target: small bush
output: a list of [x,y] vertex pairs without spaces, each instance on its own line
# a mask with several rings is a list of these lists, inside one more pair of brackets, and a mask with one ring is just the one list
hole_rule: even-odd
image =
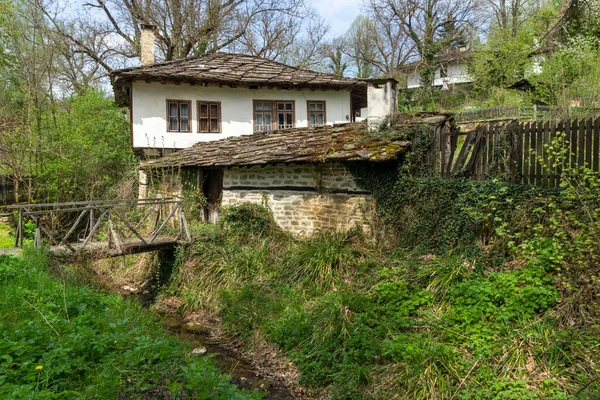
[[235,205],[224,207],[219,218],[219,226],[228,233],[236,235],[262,237],[272,233],[278,228],[274,220],[272,211],[266,206],[246,202]]

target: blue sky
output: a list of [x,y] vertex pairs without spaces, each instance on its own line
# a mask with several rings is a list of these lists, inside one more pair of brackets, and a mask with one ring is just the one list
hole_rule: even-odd
[[356,17],[360,14],[362,1],[360,0],[308,0],[317,11],[331,26],[330,36],[338,36],[344,34]]

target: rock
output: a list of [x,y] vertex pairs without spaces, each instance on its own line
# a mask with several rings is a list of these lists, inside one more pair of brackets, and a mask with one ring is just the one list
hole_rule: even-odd
[[128,291],[133,293],[137,293],[138,291],[138,289],[134,287],[128,286],[130,285],[126,285],[122,287],[123,290]]
[[198,333],[206,333],[207,329],[201,325],[197,323],[193,322],[189,322],[182,325],[183,329],[189,332]]
[[193,349],[192,354],[197,355],[203,355],[207,353],[207,351],[206,347],[202,346],[201,346]]
[[271,382],[263,379],[257,382],[257,387],[261,390],[267,390],[270,388],[271,384]]

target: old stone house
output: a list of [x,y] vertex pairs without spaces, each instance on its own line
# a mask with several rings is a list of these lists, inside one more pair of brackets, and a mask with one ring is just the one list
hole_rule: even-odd
[[425,114],[407,118],[395,124],[384,134],[369,131],[366,122],[341,125],[262,132],[253,135],[227,138],[219,141],[198,144],[165,157],[145,163],[144,168],[150,172],[164,169],[195,172],[196,185],[201,188],[208,201],[207,218],[214,222],[217,218],[219,206],[247,202],[267,205],[273,212],[276,222],[284,229],[297,234],[309,235],[318,230],[345,230],[357,224],[361,225],[369,220],[374,209],[374,200],[371,194],[363,188],[352,172],[357,168],[372,168],[376,163],[395,168],[405,152],[410,150],[410,142],[404,134],[418,124],[426,125],[425,133],[436,137],[454,129],[450,116]]

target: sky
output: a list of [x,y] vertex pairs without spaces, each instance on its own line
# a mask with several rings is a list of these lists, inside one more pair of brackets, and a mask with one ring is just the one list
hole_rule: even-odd
[[323,18],[330,24],[331,28],[329,35],[332,37],[344,34],[361,11],[362,0],[308,0],[312,5]]

